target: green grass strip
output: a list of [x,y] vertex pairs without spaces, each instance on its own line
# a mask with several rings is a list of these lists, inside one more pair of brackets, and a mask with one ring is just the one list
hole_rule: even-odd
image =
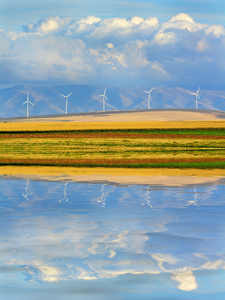
[[195,128],[197,129],[189,128],[191,129],[183,128],[179,129],[169,128],[162,128],[160,129],[97,129],[89,130],[91,129],[81,130],[45,130],[41,131],[41,130],[32,131],[26,130],[16,131],[0,131],[0,135],[9,134],[52,134],[81,133],[130,133],[151,134],[181,134],[188,135],[192,134],[199,135],[225,135],[225,128]]
[[225,161],[220,161],[222,162],[204,162],[198,163],[199,162],[170,163],[159,163],[129,164],[81,164],[72,163],[74,164],[52,163],[34,163],[12,162],[8,163],[2,162],[0,162],[0,165],[21,166],[47,166],[68,167],[86,167],[93,168],[97,167],[112,168],[155,168],[153,169],[160,168],[169,168],[188,169],[192,168],[197,169],[225,169]]

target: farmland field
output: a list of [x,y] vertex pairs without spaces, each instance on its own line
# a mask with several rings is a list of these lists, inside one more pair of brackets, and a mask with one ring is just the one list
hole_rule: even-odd
[[216,128],[225,128],[225,121],[152,121],[118,122],[59,122],[55,121],[49,122],[37,122],[8,122],[0,123],[0,132],[15,131],[54,131],[95,130],[106,130],[111,129],[115,130],[122,129],[159,129],[181,129]]
[[126,123],[117,125],[110,123],[104,128],[92,127],[93,124],[78,124],[75,131],[75,124],[70,124],[66,123],[60,126],[56,124],[52,127],[48,123],[38,124],[29,124],[17,123],[16,129],[10,124],[0,124],[0,141],[1,145],[0,160],[0,165],[35,165],[78,166],[93,166],[138,167],[176,167],[187,168],[191,167],[204,168],[225,168],[225,122],[197,122],[193,128],[195,122],[161,122],[161,128],[158,122],[144,122],[145,126],[139,122],[133,122],[132,126]]

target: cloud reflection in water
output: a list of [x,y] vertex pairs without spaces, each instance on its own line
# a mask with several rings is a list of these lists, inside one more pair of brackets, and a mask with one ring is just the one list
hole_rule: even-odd
[[[68,183],[38,182],[32,182],[32,192],[29,206],[20,205],[24,200],[22,191],[24,187],[24,181],[8,181],[1,182],[2,194],[1,204],[4,210],[4,238],[1,246],[2,252],[1,267],[8,268],[17,280],[21,280],[13,270],[18,267],[25,276],[22,278],[30,282],[55,283],[64,281],[85,280],[110,280],[126,275],[144,276],[168,274],[178,290],[186,291],[203,290],[198,284],[198,274],[210,270],[225,270],[225,245],[224,190],[222,185],[205,187],[201,186],[187,188],[153,187],[134,186],[128,187],[118,187],[102,184],[70,184],[69,201],[67,193]],[[25,194],[28,195],[28,185],[29,181],[25,181]],[[64,201],[59,202],[59,191],[64,197]]]

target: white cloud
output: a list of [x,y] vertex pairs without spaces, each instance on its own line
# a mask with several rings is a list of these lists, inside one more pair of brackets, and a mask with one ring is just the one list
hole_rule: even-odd
[[207,25],[203,24],[194,22],[193,18],[188,15],[189,14],[180,13],[180,14],[173,16],[168,22],[164,23],[163,28],[174,28],[182,30],[187,30],[191,32],[195,32],[204,28]]
[[115,46],[111,43],[107,43],[107,47],[110,49],[114,47]]
[[222,260],[213,261],[215,262],[208,261],[201,266],[202,269],[205,270],[217,270],[221,268],[225,269],[225,261],[221,259]]
[[42,266],[37,266],[37,268],[40,272],[41,273],[40,276],[41,277],[40,280],[46,282],[57,282],[59,280],[61,272],[57,269],[57,268],[44,265]]
[[156,43],[160,45],[164,45],[168,43],[173,43],[175,42],[175,38],[176,36],[173,32],[169,32],[165,33],[162,31],[164,30],[160,31],[155,35],[155,39],[154,39]]
[[210,25],[198,23],[189,15],[182,13],[171,17],[167,22],[160,23],[156,17],[143,18],[136,16],[129,19],[123,18],[114,18],[102,19],[92,16],[78,20],[73,18],[48,17],[35,24],[31,23],[25,26],[23,32],[14,32],[0,31],[4,45],[1,50],[1,63],[4,76],[1,82],[8,83],[15,81],[45,81],[49,83],[60,82],[85,83],[95,84],[138,85],[155,85],[170,84],[174,85],[193,84],[197,81],[200,86],[218,84],[222,86],[225,73],[224,39],[225,29],[222,25]]
[[177,282],[178,282],[177,288],[184,291],[191,291],[197,289],[197,283],[194,275],[192,271],[186,271],[188,272],[184,272],[173,274],[171,277],[171,279]]
[[187,14],[182,13],[172,17],[169,21],[162,24],[161,25],[158,31],[155,36],[155,42],[161,45],[163,45],[169,43],[174,43],[178,41],[177,30],[182,31],[183,31],[184,36],[185,38],[185,32],[187,31],[193,33],[194,33],[201,30],[206,27],[207,27],[207,25],[199,23],[194,22],[193,18],[192,18]]
[[189,15],[181,13],[172,17],[169,21],[163,24],[163,28],[165,29],[170,28],[175,28],[181,30],[186,30],[191,32],[195,32],[202,29],[206,27],[207,25],[195,22],[194,21]]
[[122,18],[116,18],[106,19],[100,22],[90,35],[91,38],[102,39],[110,36],[119,38],[128,39],[133,39],[139,35],[143,35],[148,36],[154,32],[158,27],[159,26],[159,22],[157,18],[149,18],[145,19],[135,16],[130,19]]
[[95,28],[94,26],[101,21],[101,19],[93,16],[88,16],[90,17],[84,18],[83,19],[73,22],[68,28],[67,35],[72,35],[74,32],[75,34],[78,33],[86,32],[88,31]]
[[28,32],[37,32],[43,35],[46,34],[52,33],[56,33],[59,31],[67,29],[67,27],[70,23],[72,19],[73,18],[68,17],[64,18],[61,18],[57,16],[55,17],[51,17],[51,16],[47,18],[38,22],[37,24],[28,24],[27,27],[28,28],[24,27],[25,30],[26,28]]
[[220,38],[221,36],[225,36],[225,28],[221,25],[213,25],[209,26],[206,28],[205,29],[206,34],[213,34],[215,37]]
[[204,52],[208,50],[210,46],[209,45],[206,41],[207,40],[204,39],[200,40],[197,44],[197,51],[202,52]]
[[[52,31],[57,30],[59,26],[58,22],[57,21],[59,20],[54,19],[51,19],[47,20],[48,21],[42,23],[39,28],[39,31],[44,33]],[[57,19],[59,19],[58,17]]]

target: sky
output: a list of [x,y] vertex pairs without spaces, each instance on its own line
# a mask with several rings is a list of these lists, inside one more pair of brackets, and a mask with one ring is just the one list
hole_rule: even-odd
[[196,88],[200,85],[206,89],[224,89],[225,67],[225,0],[187,0],[145,0],[139,1],[83,0],[82,2],[74,0],[33,0],[0,0],[0,29],[1,39],[0,60],[0,79],[2,84],[63,84],[67,83],[76,84],[91,84],[113,86],[181,86],[187,88]]

